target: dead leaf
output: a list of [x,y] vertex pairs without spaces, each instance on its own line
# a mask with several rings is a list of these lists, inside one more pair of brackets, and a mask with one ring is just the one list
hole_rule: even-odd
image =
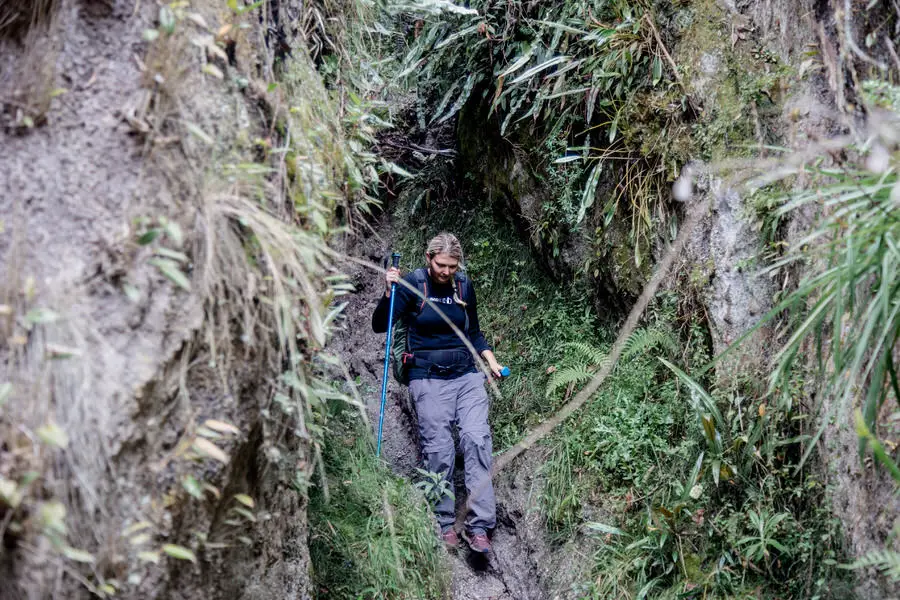
[[201,70],[205,73],[214,77],[218,79],[224,79],[224,74],[219,68],[214,65],[208,63],[203,66]]
[[209,27],[205,20],[203,16],[194,12],[192,12],[187,15],[188,19],[195,23],[195,24],[203,29],[209,29]]
[[228,433],[236,435],[240,435],[240,430],[235,426],[229,423],[223,421],[212,419],[208,419],[203,424],[205,427],[221,433]]
[[223,463],[227,464],[229,459],[227,454],[217,446],[207,439],[201,438],[196,438],[192,445],[197,452],[203,455]]

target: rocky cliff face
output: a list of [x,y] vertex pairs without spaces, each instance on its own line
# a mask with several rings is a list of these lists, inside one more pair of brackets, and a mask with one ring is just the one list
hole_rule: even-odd
[[[338,154],[342,140],[299,31],[302,3],[266,2],[264,7],[206,1],[167,4],[89,0],[32,1],[0,23],[0,356],[3,412],[0,417],[0,530],[4,536],[2,597],[59,598],[111,594],[121,597],[309,598],[304,487],[313,463],[312,438],[304,423],[305,358],[326,336],[321,309],[328,297],[314,256],[323,232],[298,217],[297,209],[316,203],[317,223],[326,223],[337,198],[330,152]],[[304,118],[319,110],[315,142]],[[289,402],[280,409],[271,403],[276,387]],[[278,143],[288,147],[292,154],[268,154]],[[286,371],[295,373],[287,386],[279,376]]]

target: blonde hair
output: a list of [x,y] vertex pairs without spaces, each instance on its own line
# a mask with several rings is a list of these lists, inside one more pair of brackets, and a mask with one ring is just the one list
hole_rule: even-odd
[[[448,232],[441,232],[430,240],[426,249],[426,254],[431,260],[438,254],[445,254],[457,260],[459,264],[459,268],[463,269],[464,258],[461,244],[456,236]],[[460,298],[458,291],[456,278],[455,276],[450,279],[453,287],[453,300],[465,308],[468,304]]]
[[438,254],[446,254],[459,261],[461,269],[463,261],[463,253],[461,245],[457,237],[450,233],[446,232],[442,232],[430,240],[427,246],[426,253],[431,259]]

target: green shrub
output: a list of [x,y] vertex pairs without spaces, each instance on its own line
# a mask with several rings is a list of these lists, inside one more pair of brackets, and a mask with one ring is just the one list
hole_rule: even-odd
[[[571,534],[582,521],[580,510],[583,503],[596,500],[605,494],[652,488],[654,483],[665,479],[692,456],[697,443],[688,440],[685,434],[693,422],[685,418],[684,403],[673,380],[654,357],[657,352],[671,357],[677,349],[675,336],[666,320],[670,315],[634,332],[628,341],[616,368],[591,402],[584,408],[580,417],[564,423],[553,439],[554,450],[544,468],[545,486],[542,496],[542,510],[549,526],[557,532]],[[605,349],[581,341],[564,344],[560,349],[561,366],[551,376],[547,385],[547,395],[568,397],[589,380],[605,361]]]

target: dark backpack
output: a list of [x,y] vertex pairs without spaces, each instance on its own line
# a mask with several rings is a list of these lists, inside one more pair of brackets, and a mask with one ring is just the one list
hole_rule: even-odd
[[[403,358],[410,355],[408,343],[408,333],[410,322],[414,315],[403,315],[393,324],[391,351],[392,372],[396,381],[403,385],[409,385],[409,365]],[[423,294],[424,298],[428,298],[428,276],[425,268],[418,268],[413,273],[413,283],[417,290]],[[466,301],[468,280],[462,273],[456,273],[455,277],[457,292],[461,300]],[[469,322],[468,310],[465,310],[465,327],[463,331],[468,336]],[[422,298],[415,316],[421,313],[427,302]]]

